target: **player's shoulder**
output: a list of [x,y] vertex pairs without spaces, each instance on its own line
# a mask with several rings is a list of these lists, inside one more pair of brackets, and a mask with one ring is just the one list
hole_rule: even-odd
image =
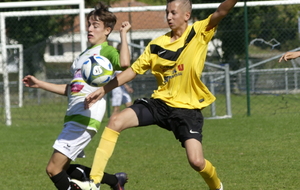
[[168,32],[156,38],[149,42],[149,44],[153,44],[158,45],[165,41],[169,41],[167,40],[171,38],[171,31]]
[[199,20],[195,22],[190,26],[194,27],[202,27],[200,26],[204,27],[202,26],[207,26],[209,23],[212,16],[212,14],[210,15],[206,18],[205,19]]
[[118,53],[117,49],[110,45],[106,45],[108,46],[105,46],[101,49],[100,54],[101,55],[106,57],[109,58],[119,57],[119,51]]
[[106,51],[111,52],[118,53],[118,50],[114,47],[110,45],[106,45],[104,46],[103,46],[101,51],[105,51],[106,53]]

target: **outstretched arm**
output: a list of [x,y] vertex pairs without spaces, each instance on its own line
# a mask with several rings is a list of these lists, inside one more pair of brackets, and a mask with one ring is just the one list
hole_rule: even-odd
[[209,23],[207,29],[206,28],[207,31],[213,28],[218,25],[221,20],[226,16],[235,5],[238,1],[239,0],[225,0],[224,2],[220,4],[220,5],[214,13],[213,13]]
[[130,55],[128,45],[127,36],[127,32],[130,30],[131,26],[129,22],[125,21],[126,22],[122,22],[120,30],[120,36],[121,40],[120,49],[120,61],[121,67],[126,68],[130,66]]
[[61,95],[67,95],[67,89],[68,85],[66,84],[56,84],[50,83],[43,81],[39,80],[33,76],[32,75],[28,75],[24,77],[23,80],[22,80],[26,87],[37,88],[38,88],[51,92]]
[[101,87],[92,93],[88,95],[85,99],[85,109],[86,109],[90,108],[93,104],[99,100],[104,97],[104,95],[111,91],[111,90],[128,82],[135,78],[137,74],[133,71],[131,67],[129,67],[124,71],[119,74],[112,80],[107,84],[105,86]]
[[283,60],[287,61],[291,59],[294,59],[300,57],[300,51],[295,51],[297,52],[288,52],[282,55],[280,59],[279,58],[279,62],[281,62]]

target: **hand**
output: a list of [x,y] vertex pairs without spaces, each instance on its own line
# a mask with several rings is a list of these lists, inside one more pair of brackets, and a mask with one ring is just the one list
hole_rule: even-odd
[[279,60],[280,63],[282,60],[283,60],[287,61],[291,59],[296,59],[294,58],[300,57],[300,51],[296,52],[288,52],[283,55],[282,56]]
[[103,88],[104,87],[100,87],[100,88],[90,94],[85,98],[84,103],[84,108],[87,109],[89,108],[95,103],[102,98],[103,98],[104,94],[105,96],[105,92]]
[[127,21],[123,21],[125,22],[122,22],[120,29],[120,33],[125,32],[126,33],[130,30],[131,26],[129,22]]
[[125,88],[128,93],[133,93],[133,89],[130,87],[128,86]]
[[33,76],[32,75],[28,75],[24,77],[23,80],[22,80],[26,87],[37,88],[41,87],[38,85],[39,80]]
[[130,87],[127,89],[126,89],[128,93],[133,93],[134,92],[132,88]]

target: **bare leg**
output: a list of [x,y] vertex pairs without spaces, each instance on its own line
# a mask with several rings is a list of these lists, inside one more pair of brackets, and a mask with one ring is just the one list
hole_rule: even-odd
[[220,188],[221,184],[220,180],[217,175],[216,169],[215,168],[209,161],[204,158],[203,154],[202,145],[198,140],[194,139],[190,139],[185,142],[186,151],[189,163],[194,170],[200,173],[200,174],[203,178],[209,187],[210,189],[215,190]]

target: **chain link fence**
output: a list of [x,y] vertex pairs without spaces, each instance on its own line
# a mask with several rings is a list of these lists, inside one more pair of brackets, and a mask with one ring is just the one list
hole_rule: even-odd
[[[299,112],[297,108],[300,104],[299,98],[300,70],[300,59],[279,63],[278,59],[284,52],[300,50],[299,41],[299,15],[300,5],[295,1],[287,1],[271,4],[266,3],[257,5],[250,3],[247,7],[240,2],[219,25],[215,36],[209,45],[207,60],[202,79],[217,98],[216,102],[210,107],[203,110],[205,117],[210,118],[244,116],[249,115],[294,114]],[[49,7],[7,8],[0,10],[3,12],[11,12],[15,16],[5,18],[7,37],[6,41],[7,45],[18,45],[7,49],[7,53],[9,80],[10,100],[13,123],[26,120],[37,120],[43,123],[51,122],[54,117],[62,122],[67,105],[67,98],[43,90],[21,87],[20,75],[24,76],[28,74],[34,75],[38,78],[46,81],[61,84],[70,82],[71,76],[69,69],[74,58],[81,53],[81,39],[78,14],[45,15],[41,16],[34,15],[17,17],[18,12],[29,12],[34,9],[43,10],[52,10],[78,9],[78,6],[53,6]],[[135,1],[128,4],[121,3],[112,5],[111,9],[116,15],[118,19],[115,29],[109,37],[110,44],[117,47],[120,39],[118,30],[122,21],[127,20],[133,25],[129,34],[132,63],[142,53],[144,48],[152,39],[165,33],[169,30],[165,17],[165,6],[149,6]],[[131,98],[149,97],[157,86],[155,79],[149,72],[139,76],[129,83],[134,90]],[[195,4],[193,10],[191,24],[197,20],[205,19],[209,14],[213,13],[219,4]],[[229,79],[226,83],[225,66],[229,67]],[[4,88],[2,79],[0,79],[0,94],[4,94]],[[106,97],[108,101],[108,117],[110,110],[110,93]],[[4,124],[6,115],[2,108],[1,113]],[[0,104],[4,109],[4,95],[0,100]],[[91,9],[86,9],[84,13],[88,13]]]

